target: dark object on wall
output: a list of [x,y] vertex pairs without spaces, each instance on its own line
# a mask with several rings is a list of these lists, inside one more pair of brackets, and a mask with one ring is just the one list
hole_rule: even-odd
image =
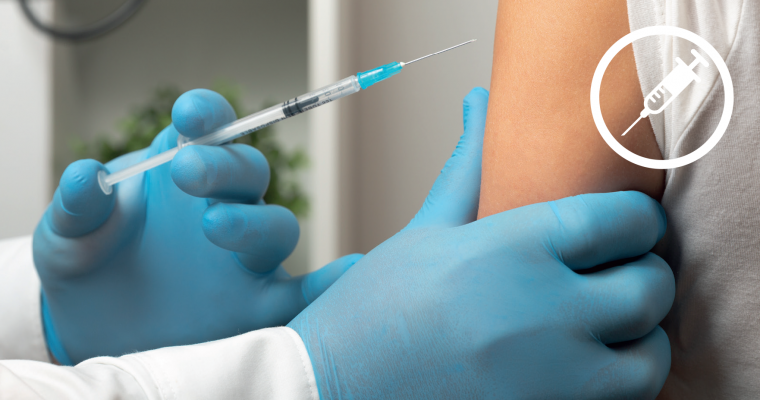
[[109,15],[94,23],[82,28],[74,29],[64,29],[52,27],[42,23],[32,11],[29,5],[29,0],[19,0],[22,10],[29,21],[39,30],[57,39],[73,41],[80,41],[90,39],[107,33],[120,26],[136,13],[146,0],[128,0],[116,10]]

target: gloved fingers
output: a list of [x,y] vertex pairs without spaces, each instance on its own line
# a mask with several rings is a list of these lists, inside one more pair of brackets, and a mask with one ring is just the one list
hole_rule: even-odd
[[675,280],[671,269],[663,259],[652,253],[648,253],[642,257],[626,264],[583,276],[585,283],[582,287],[583,293],[592,293],[586,298],[591,301],[585,308],[584,329],[590,329],[592,334],[601,342],[607,344],[629,341],[643,337],[662,321],[669,311],[673,303],[675,294]]
[[421,209],[407,227],[407,229],[435,226],[458,226],[474,221],[477,215],[481,177],[482,151],[489,92],[482,88],[475,88],[464,98],[464,131],[454,152],[436,180]]
[[234,110],[224,97],[217,93],[206,89],[194,89],[183,94],[176,100],[172,109],[172,123],[179,133],[191,139],[197,138],[212,132],[222,126],[235,120],[236,116]]
[[300,230],[297,219],[292,212],[283,207],[275,205],[252,205],[217,203],[210,207],[204,212],[202,225],[204,233],[211,242],[220,247],[235,252],[242,266],[256,273],[265,273],[273,270],[289,256],[295,248],[299,238]]
[[[478,236],[482,236],[484,230],[494,238],[518,238],[526,246],[536,246],[572,269],[579,270],[592,267],[612,261],[638,256],[646,253],[663,237],[666,227],[665,211],[658,202],[639,192],[622,192],[580,195],[546,203],[533,204],[486,217],[471,224],[466,228],[476,230]],[[499,246],[503,244],[500,240],[493,240],[493,245]]]
[[116,195],[106,195],[98,183],[98,172],[107,170],[102,164],[94,160],[80,160],[73,163],[64,171],[52,202],[43,217],[42,224],[48,224],[50,229],[59,236],[71,238],[78,237],[93,231],[102,225],[110,215],[114,207]]
[[613,346],[611,350],[614,354],[614,361],[605,368],[599,370],[597,376],[589,381],[581,390],[580,398],[599,399],[655,399],[664,385],[670,369],[671,361],[671,351],[668,338],[661,327],[657,326],[649,333],[640,339]]
[[193,196],[205,198],[213,198],[231,202],[256,203],[262,198],[268,186],[270,178],[270,170],[267,160],[261,152],[251,146],[240,144],[231,144],[223,146],[188,146],[179,151],[171,163],[171,176],[177,186],[185,192]]
[[658,202],[640,192],[629,191],[614,193],[581,195],[563,199],[548,204],[561,228],[559,232],[555,232],[548,244],[554,244],[555,255],[569,267],[576,270],[593,267],[611,261],[638,256],[647,252],[664,236],[667,222],[664,209]]

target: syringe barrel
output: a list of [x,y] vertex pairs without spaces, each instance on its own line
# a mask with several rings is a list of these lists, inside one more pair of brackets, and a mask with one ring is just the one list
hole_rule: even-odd
[[[675,58],[678,64],[676,68],[668,74],[664,80],[646,97],[645,106],[645,110],[649,110],[649,114],[659,114],[669,105],[674,101],[676,97],[684,91],[689,85],[692,82],[699,79],[695,73],[686,65],[683,62],[680,58]],[[665,99],[660,106],[655,109],[651,109],[650,104],[657,104],[660,98]]]
[[679,58],[676,58],[677,65],[675,69],[663,80],[662,85],[671,93],[673,97],[677,97],[682,92],[694,81],[700,82],[700,77]]
[[221,128],[214,132],[194,140],[188,140],[182,136],[178,141],[180,148],[189,145],[218,145],[226,143],[283,120],[357,92],[361,90],[356,76],[351,76],[337,82],[297,97],[285,102],[237,120]]
[[[672,102],[675,97],[671,94],[665,90],[663,84],[660,84],[645,98],[644,109],[641,114],[642,118],[652,114],[659,114]],[[664,99],[667,95],[668,96],[667,100],[662,101],[660,106],[652,110],[652,105],[656,105],[660,99]]]
[[303,95],[284,103],[283,110],[288,117],[304,112],[358,92],[362,89],[358,81],[357,76],[353,75],[332,84]]

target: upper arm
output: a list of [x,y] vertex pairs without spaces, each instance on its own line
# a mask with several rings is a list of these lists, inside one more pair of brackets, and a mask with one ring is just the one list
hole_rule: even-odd
[[[590,88],[593,75],[599,61],[610,46],[630,31],[625,0],[501,0],[499,4],[490,97],[483,153],[483,168],[479,217],[529,204],[557,199],[582,193],[638,190],[656,198],[661,197],[664,186],[664,171],[644,168],[631,163],[614,153],[598,132],[593,120],[590,105]],[[615,56],[604,76],[600,97],[604,119],[611,132],[623,132],[637,117],[644,104],[631,45]],[[617,136],[623,146],[644,157],[657,159],[661,157],[650,122],[645,119],[623,138]]]

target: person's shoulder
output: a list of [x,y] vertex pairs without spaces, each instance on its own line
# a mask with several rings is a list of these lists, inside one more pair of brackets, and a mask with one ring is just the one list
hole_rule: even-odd
[[728,1],[710,0],[627,0],[631,31],[650,26],[672,26],[682,28],[695,33],[709,42],[725,58],[729,52],[740,28],[740,23],[745,8],[744,3],[749,0],[732,0]]

